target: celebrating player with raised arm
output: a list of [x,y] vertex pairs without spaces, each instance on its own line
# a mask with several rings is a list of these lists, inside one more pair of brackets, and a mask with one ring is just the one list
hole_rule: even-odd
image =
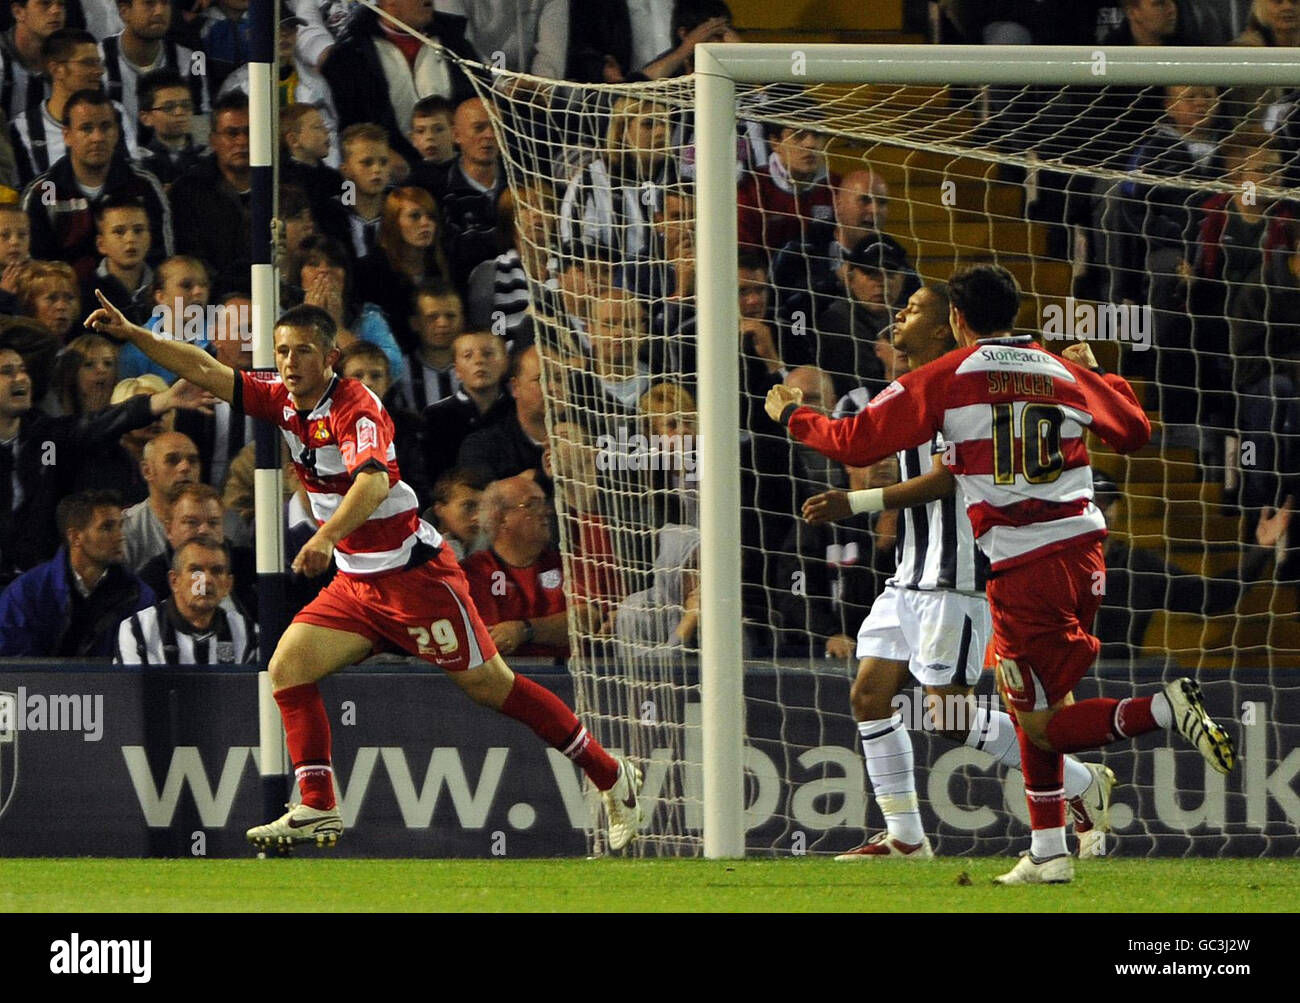
[[[897,453],[901,483],[851,494],[831,490],[807,500],[804,517],[814,523],[845,517],[853,512],[902,509],[896,548],[896,570],[857,633],[858,671],[851,690],[851,710],[859,732],[871,786],[887,829],[836,860],[850,861],[897,857],[924,859],[934,855],[921,823],[915,784],[912,741],[902,715],[895,712],[895,699],[913,675],[925,688],[927,712],[935,729],[950,740],[987,752],[1006,768],[1019,768],[1021,757],[1013,721],[1002,711],[976,706],[970,696],[982,673],[991,624],[985,588],[989,562],[975,545],[970,520],[956,497],[956,482],[941,461],[944,440],[937,434]],[[916,291],[898,313],[891,330],[892,346],[907,357],[908,369],[917,369],[956,348],[949,321],[950,303],[946,284],[929,284]],[[1109,824],[1109,800],[1115,777],[1108,768],[1066,757],[1063,788],[1071,809],[1081,857],[1102,855]]]
[[233,370],[194,345],[156,338],[152,332],[132,324],[97,291],[101,307],[86,320],[88,328],[138,346],[148,357],[233,405],[235,410],[275,424],[282,431],[319,528],[294,559],[293,570],[311,576],[324,572],[334,556],[339,573],[293,620],[271,655],[269,671],[303,801],[277,820],[248,830],[248,839],[261,847],[306,842],[332,846],[343,829],[335,803],[329,723],[316,681],[387,647],[409,652],[445,670],[471,699],[528,725],[538,736],[577,763],[602,793],[608,816],[610,848],[620,849],[636,836],[643,812],[637,796],[642,774],[630,761],[611,757],[556,695],[507,668],[475,608],[463,572],[436,530],[419,518],[415,492],[400,479],[393,442],[393,423],[377,397],[360,382],[336,376],[335,324],[327,312],[306,304],[283,313],[273,331],[278,380]]
[[1032,831],[1031,851],[997,881],[1006,884],[1066,882],[1074,875],[1064,836],[1063,755],[1173,726],[1196,747],[1214,770],[1227,774],[1236,760],[1232,739],[1206,712],[1198,686],[1191,679],[1177,679],[1152,696],[1071,702],[1071,690],[1095,659],[1101,644],[1089,631],[1104,591],[1104,520],[1092,499],[1092,474],[1083,436],[1086,427],[1123,454],[1147,443],[1151,428],[1129,385],[1118,376],[1103,373],[1087,352],[1088,368],[1046,352],[1031,337],[1012,334],[1021,296],[1014,277],[999,266],[980,265],[959,270],[950,283],[950,323],[963,347],[894,381],[853,418],[834,422],[801,405],[798,391],[781,385],[769,391],[765,408],[798,439],[841,463],[864,466],[941,431],[949,454],[944,460],[960,485],[975,538],[991,565],[987,591],[992,615],[997,684],[1015,713]]

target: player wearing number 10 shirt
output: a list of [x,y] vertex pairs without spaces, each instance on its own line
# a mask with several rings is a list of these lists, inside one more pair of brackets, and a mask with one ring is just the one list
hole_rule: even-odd
[[287,311],[274,326],[277,375],[270,378],[230,369],[194,345],[155,338],[152,332],[131,324],[100,294],[101,307],[86,321],[90,328],[136,345],[149,357],[249,415],[280,427],[319,528],[293,561],[293,570],[312,576],[325,571],[332,555],[340,573],[296,616],[277,645],[268,667],[302,799],[280,818],[247,831],[249,840],[260,847],[287,847],[302,841],[333,846],[343,828],[334,793],[329,721],[317,685],[318,680],[385,648],[407,652],[444,669],[471,699],[522,722],[580,766],[603,795],[609,823],[609,847],[619,850],[636,836],[643,813],[638,797],[641,773],[629,760],[611,758],[558,696],[507,668],[474,606],[465,576],[436,531],[419,518],[416,494],[402,479],[395,459],[394,424],[377,397],[360,382],[334,375],[339,355],[330,314],[312,305]]
[[852,418],[835,421],[801,406],[799,390],[779,385],[768,392],[767,411],[797,439],[844,465],[865,466],[942,434],[947,450],[944,461],[959,484],[976,541],[991,563],[988,585],[998,688],[1015,715],[1032,831],[1030,851],[999,882],[1006,884],[1058,883],[1074,877],[1064,835],[1063,754],[1095,748],[1162,728],[1176,727],[1220,774],[1230,771],[1236,758],[1231,738],[1207,713],[1195,682],[1180,678],[1149,697],[1073,701],[1072,690],[1096,658],[1101,643],[1089,632],[1104,591],[1104,519],[1092,499],[1092,474],[1083,433],[1088,429],[1121,453],[1133,452],[1148,442],[1151,426],[1127,382],[1100,370],[1085,344],[1066,350],[1083,364],[1050,354],[1029,336],[1012,333],[1021,298],[1015,278],[999,266],[979,265],[960,270],[950,282],[950,323],[961,347],[895,381]]

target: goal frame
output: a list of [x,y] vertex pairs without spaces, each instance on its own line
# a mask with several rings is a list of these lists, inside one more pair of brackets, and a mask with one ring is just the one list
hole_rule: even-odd
[[703,758],[703,848],[706,859],[744,857],[744,717],[741,606],[740,489],[734,472],[739,468],[738,369],[733,355],[740,318],[737,297],[737,209],[734,152],[737,83],[946,85],[1161,86],[1180,84],[1277,86],[1300,81],[1300,49],[1233,47],[1171,47],[886,45],[709,43],[695,47],[696,244],[698,260],[709,263],[697,275],[698,367],[701,616],[700,652]]

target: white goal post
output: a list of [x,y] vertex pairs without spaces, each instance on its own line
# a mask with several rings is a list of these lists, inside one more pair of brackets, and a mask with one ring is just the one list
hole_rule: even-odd
[[737,211],[735,161],[736,84],[816,85],[820,84],[1120,86],[1205,85],[1267,87],[1300,83],[1300,51],[1280,48],[1136,48],[979,46],[710,44],[695,49],[697,252],[703,266],[698,276],[700,486],[701,670],[703,741],[703,852],[709,858],[743,857],[745,848],[744,717],[740,586],[741,546],[738,532],[740,505],[737,399],[740,389],[734,354],[739,317],[737,298]]

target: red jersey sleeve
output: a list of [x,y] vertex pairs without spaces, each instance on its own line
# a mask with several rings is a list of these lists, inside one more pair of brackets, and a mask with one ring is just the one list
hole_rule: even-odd
[[246,415],[278,425],[282,425],[282,409],[287,402],[287,395],[282,384],[274,376],[246,371],[236,371],[235,396],[235,406]]
[[1091,429],[1104,441],[1119,453],[1130,453],[1149,443],[1151,433],[1150,422],[1127,381],[1115,374],[1100,374],[1083,368],[1062,357],[1062,362],[1071,369],[1084,393],[1092,420]]
[[857,414],[845,419],[832,419],[806,407],[799,407],[789,414],[787,424],[792,437],[838,462],[854,466],[865,466],[930,439],[942,426],[944,388],[953,367],[942,360],[905,375],[881,391]]
[[353,477],[367,466],[383,470],[388,470],[388,454],[393,442],[394,428],[390,417],[365,388],[358,384],[354,391],[343,396],[332,413],[331,429],[338,444],[348,475]]

